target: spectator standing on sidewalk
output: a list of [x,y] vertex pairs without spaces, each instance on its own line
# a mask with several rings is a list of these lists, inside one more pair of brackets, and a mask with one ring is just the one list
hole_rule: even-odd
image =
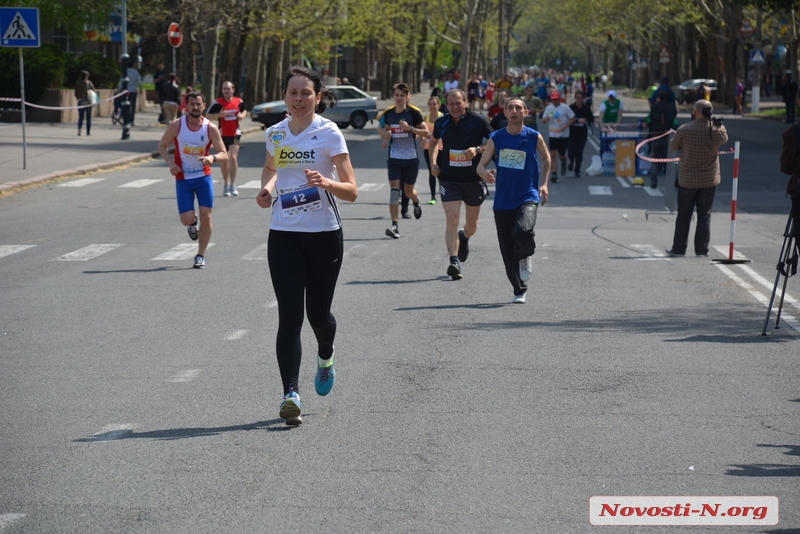
[[155,90],[158,95],[161,111],[157,121],[161,124],[167,123],[166,114],[163,108],[164,98],[163,89],[167,79],[167,74],[163,63],[160,63],[153,75],[153,79]]
[[162,88],[162,108],[164,112],[166,124],[168,124],[176,119],[181,99],[179,85],[178,87],[176,76],[173,72],[167,76],[167,80]]
[[[792,124],[795,122],[795,113],[797,101],[798,86],[797,82],[792,79],[791,71],[786,71],[782,85],[783,95],[783,100],[785,104],[786,112],[786,124]],[[740,107],[739,101],[737,99],[737,107]]]
[[79,108],[78,132],[78,136],[81,135],[84,118],[86,119],[86,135],[90,135],[91,126],[92,104],[95,104],[90,98],[89,91],[95,92],[95,88],[89,78],[90,75],[88,71],[82,70],[79,78],[76,83],[74,92],[77,102],[77,106],[83,106]]
[[129,60],[128,63],[127,75],[129,80],[128,83],[128,99],[130,103],[129,110],[130,115],[128,119],[130,126],[134,126],[137,100],[138,94],[143,88],[142,79],[138,71],[134,68],[134,64],[133,60]]
[[707,257],[710,239],[710,219],[716,188],[720,184],[719,147],[727,141],[728,137],[725,127],[721,125],[717,126],[711,120],[713,109],[711,103],[705,100],[697,100],[694,105],[693,120],[679,128],[670,145],[671,150],[681,151],[680,157],[677,199],[678,210],[672,247],[665,252],[671,256],[685,256],[692,217],[696,207],[697,213],[697,225],[694,240],[695,254],[699,257]]

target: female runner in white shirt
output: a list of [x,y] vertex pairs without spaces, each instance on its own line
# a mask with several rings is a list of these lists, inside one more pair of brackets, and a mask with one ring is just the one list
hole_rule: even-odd
[[292,67],[284,80],[284,97],[290,117],[267,129],[267,154],[261,180],[262,188],[255,200],[261,208],[273,207],[267,254],[271,277],[278,303],[279,317],[276,351],[284,392],[279,414],[290,426],[302,424],[302,409],[299,394],[299,375],[302,352],[300,334],[303,322],[304,308],[318,343],[318,368],[315,380],[317,394],[324,395],[330,392],[334,381],[334,339],[336,331],[336,321],[330,310],[343,255],[343,236],[336,198],[351,202],[357,199],[357,186],[354,172],[343,136],[335,124],[318,114],[336,102],[333,94],[323,86],[315,71],[302,67]]

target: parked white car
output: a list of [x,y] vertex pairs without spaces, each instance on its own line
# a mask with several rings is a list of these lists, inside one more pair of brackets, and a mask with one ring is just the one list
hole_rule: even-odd
[[[350,125],[358,130],[364,127],[368,121],[374,121],[378,112],[376,99],[352,85],[337,85],[328,87],[336,97],[336,106],[326,108],[322,115],[335,123],[343,129]],[[276,101],[259,104],[253,107],[251,115],[253,121],[262,123],[266,127],[276,124],[286,117],[287,107],[283,100]]]

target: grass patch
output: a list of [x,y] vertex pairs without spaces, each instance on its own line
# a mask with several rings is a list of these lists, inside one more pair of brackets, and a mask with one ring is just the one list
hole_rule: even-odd
[[749,116],[758,117],[785,117],[786,115],[785,109],[779,108],[772,108],[767,110],[754,113],[748,113]]

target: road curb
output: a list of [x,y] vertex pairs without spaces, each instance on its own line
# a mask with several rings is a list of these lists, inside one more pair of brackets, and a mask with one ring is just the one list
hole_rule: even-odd
[[[136,163],[150,159],[156,159],[161,156],[157,150],[152,152],[136,154],[117,159],[112,161],[87,165],[50,173],[15,182],[9,182],[0,184],[0,194],[4,194],[16,191],[34,185],[41,184],[69,177],[84,175],[106,170],[125,165]],[[262,130],[260,126],[242,129],[242,136],[258,132]],[[174,154],[174,148],[170,147],[169,152]]]

